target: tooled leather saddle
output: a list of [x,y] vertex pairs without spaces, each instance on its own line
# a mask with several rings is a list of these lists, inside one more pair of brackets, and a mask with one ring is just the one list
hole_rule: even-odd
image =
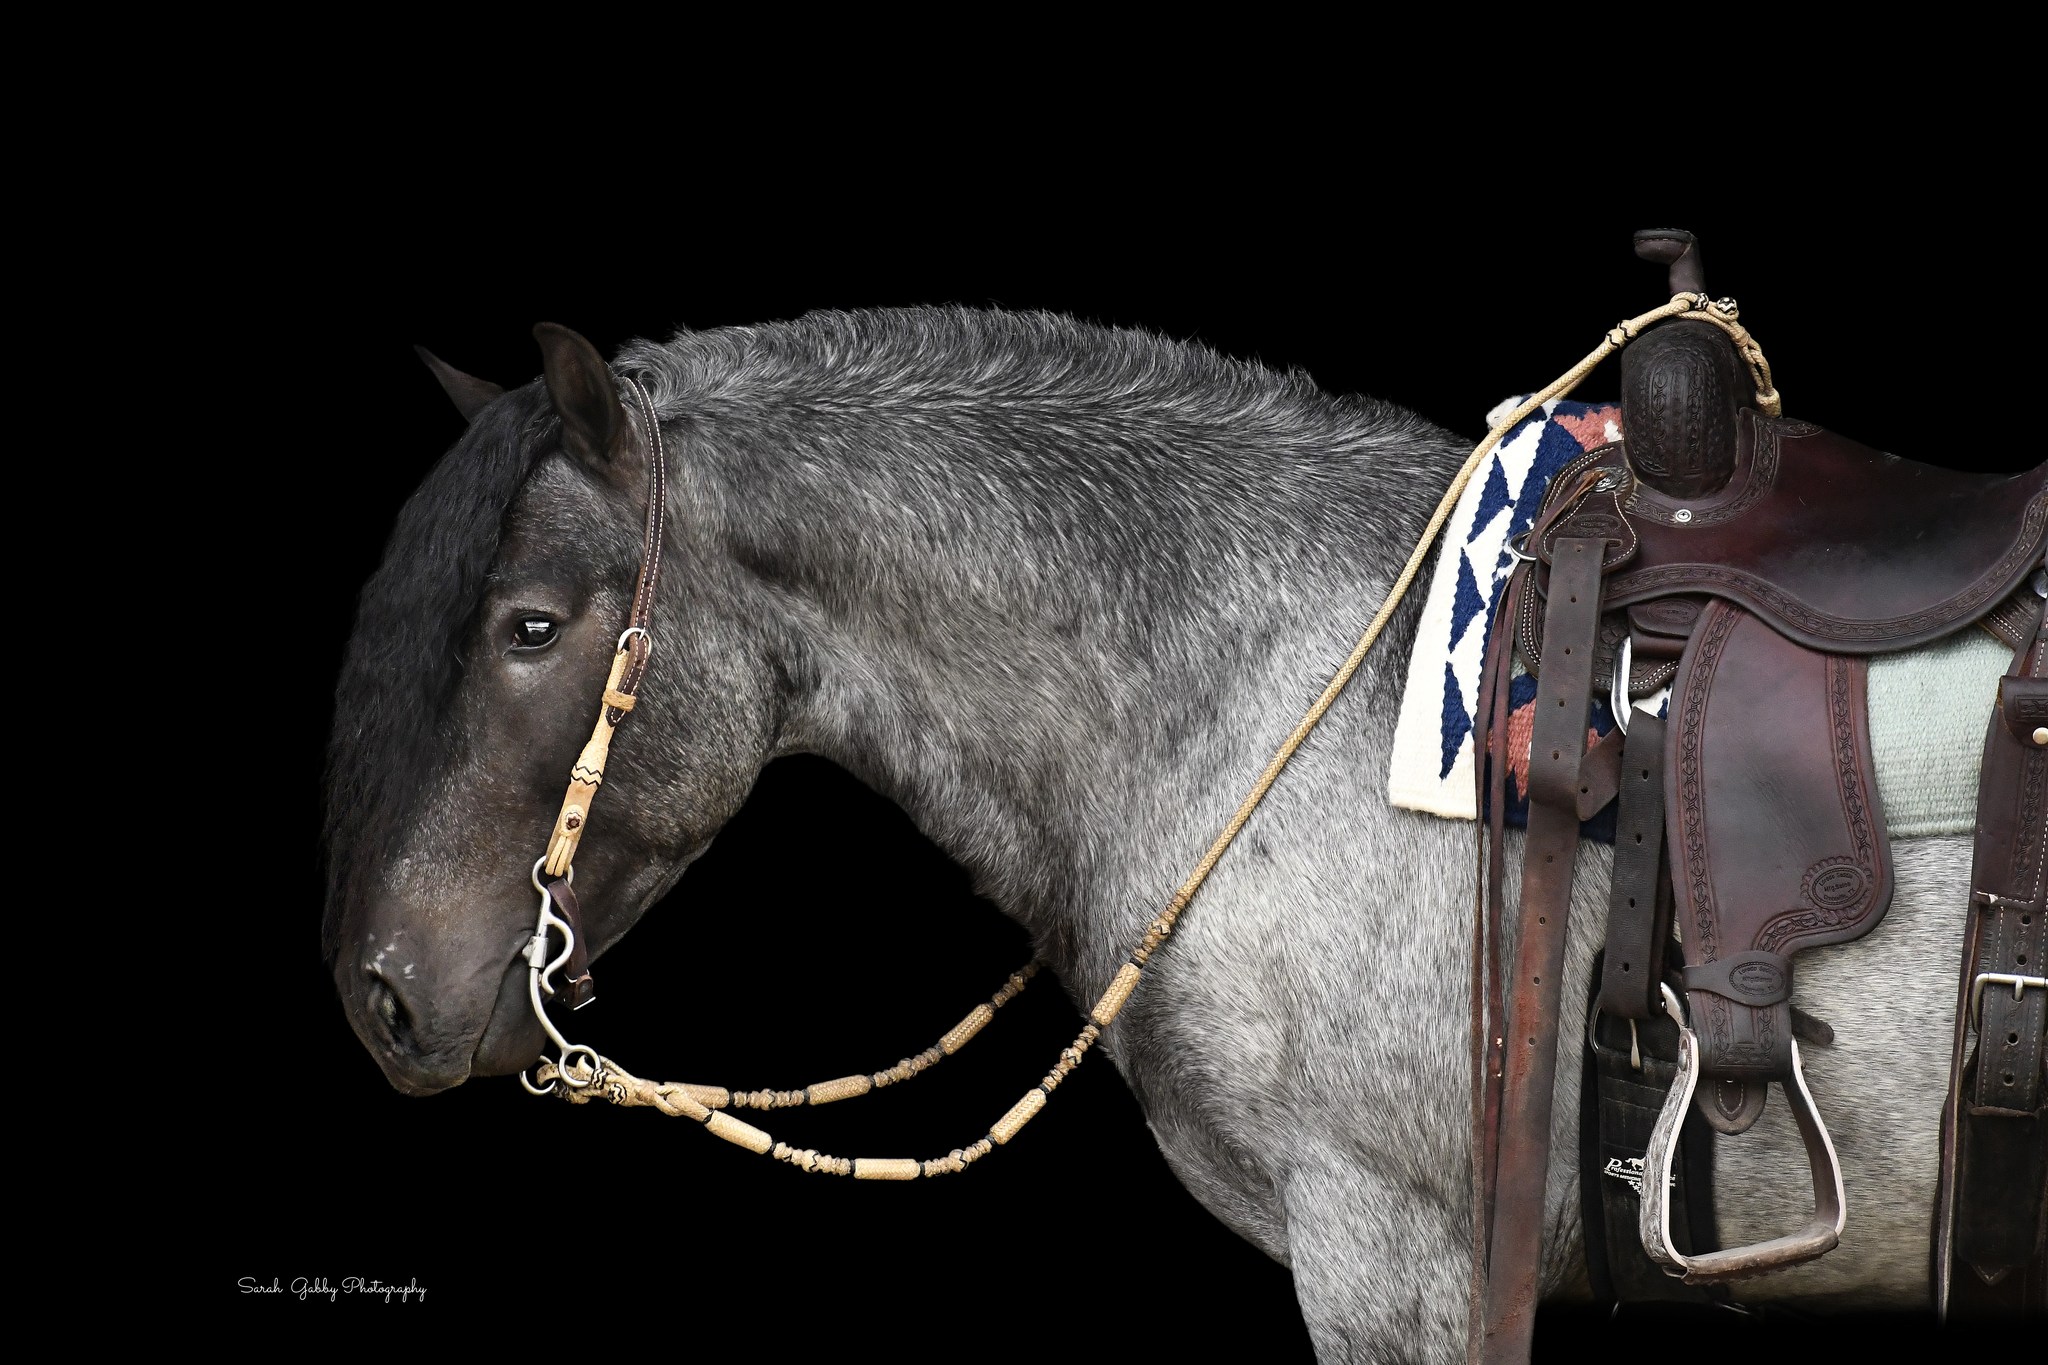
[[[1800,1043],[1827,1031],[1796,1010],[1796,953],[1861,937],[1880,925],[1892,895],[1891,867],[1865,712],[1868,659],[1982,625],[2015,650],[1986,738],[1943,1143],[1935,1264],[1936,1298],[2038,1313],[2048,1272],[2042,1234],[2048,1091],[2044,1078],[2044,858],[2048,858],[2048,636],[2041,621],[2048,525],[2048,464],[2018,476],[1957,473],[1894,457],[1744,400],[1747,375],[1721,331],[1678,319],[1648,332],[1623,352],[1623,441],[1592,449],[1553,478],[1503,598],[1482,681],[1491,854],[1475,1127],[1480,1187],[1482,1301],[1475,1355],[1493,1361],[1525,1358],[1536,1299],[1567,914],[1581,820],[1618,800],[1613,883],[1595,1020],[1622,1027],[1634,1054],[1639,1029],[1676,1035],[1661,1104],[1638,1056],[1624,1086],[1648,1127],[1635,1232],[1651,1263],[1684,1285],[1713,1286],[1797,1264],[1833,1249],[1844,1225],[1844,1193],[1832,1143],[1801,1074]],[[1680,1132],[1691,1122],[1734,1136],[1756,1122],[1770,1084],[1782,1088],[1807,1151],[1815,1202],[1807,1225],[1755,1246],[1706,1249],[1674,1188]],[[1519,929],[1511,963],[1500,960],[1507,678],[1516,652],[1537,679]],[[1638,254],[1670,264],[1673,293],[1702,291],[1697,248],[1688,233],[1639,233]],[[1588,746],[1588,708],[1597,689],[1609,692],[1620,728]],[[1665,717],[1630,703],[1669,684]]]

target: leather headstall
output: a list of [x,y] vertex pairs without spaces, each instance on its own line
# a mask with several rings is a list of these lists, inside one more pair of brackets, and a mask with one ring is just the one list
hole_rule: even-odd
[[651,623],[662,563],[666,513],[666,460],[660,427],[648,395],[636,379],[622,381],[633,402],[626,415],[647,459],[648,493],[639,571],[627,626],[618,639],[593,732],[576,761],[536,879],[573,930],[572,954],[566,964],[565,991],[570,1008],[579,1009],[594,999],[594,988],[588,967],[588,940],[573,887],[573,860],[587,825],[592,804],[602,785],[612,737],[634,706],[652,654]]

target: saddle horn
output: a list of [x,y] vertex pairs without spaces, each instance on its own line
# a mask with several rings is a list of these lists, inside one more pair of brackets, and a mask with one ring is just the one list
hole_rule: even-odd
[[[1683,500],[1708,496],[1725,486],[1732,476],[1737,445],[1739,406],[1747,390],[1743,363],[1725,332],[1712,324],[1679,317],[1653,327],[1621,351],[1622,423],[1629,462],[1638,478],[1665,495]],[[1683,229],[1649,229],[1634,233],[1635,253],[1642,259],[1667,265],[1672,294],[1706,292],[1698,240]]]
[[1697,239],[1691,232],[1681,229],[1644,229],[1634,233],[1635,254],[1643,260],[1667,264],[1669,268],[1669,292],[1674,295],[1681,293],[1705,293],[1705,287],[1701,257]]

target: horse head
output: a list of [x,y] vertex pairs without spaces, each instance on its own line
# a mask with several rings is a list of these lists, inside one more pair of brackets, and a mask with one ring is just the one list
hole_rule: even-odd
[[[523,948],[533,932],[535,893],[528,876],[547,843],[570,768],[590,729],[639,570],[651,444],[631,419],[613,374],[589,342],[564,328],[539,326],[545,378],[507,392],[422,355],[470,425],[402,509],[380,567],[363,590],[338,689],[327,785],[328,889],[322,939],[351,1025],[397,1089],[420,1095],[532,1064],[544,1040],[527,1002]],[[667,589],[653,611],[654,666],[592,810],[603,836],[584,845],[575,869],[593,955],[617,940],[670,885],[743,801],[774,740],[777,689],[740,595],[691,577],[713,567],[680,518],[669,521]]]

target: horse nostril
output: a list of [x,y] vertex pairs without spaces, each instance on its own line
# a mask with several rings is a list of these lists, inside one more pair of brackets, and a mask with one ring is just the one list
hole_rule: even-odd
[[373,977],[369,988],[368,999],[372,1012],[392,1042],[401,1046],[409,1046],[412,1031],[410,1015],[397,995],[381,977]]

